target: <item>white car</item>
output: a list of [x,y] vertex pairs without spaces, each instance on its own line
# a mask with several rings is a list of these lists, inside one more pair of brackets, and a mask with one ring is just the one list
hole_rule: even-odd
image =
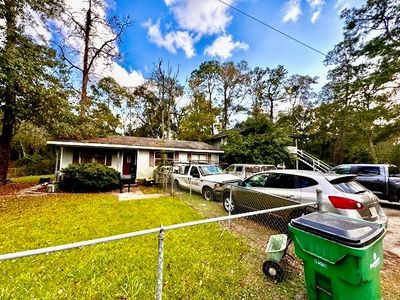
[[[362,219],[387,225],[387,218],[379,204],[378,198],[370,191],[354,180],[355,175],[341,175],[300,170],[277,170],[273,171],[262,172],[249,177],[239,184],[239,186],[231,186],[232,190],[232,200],[230,197],[230,190],[226,189],[222,195],[223,206],[226,211],[236,212],[241,208],[247,210],[259,210],[271,208],[271,203],[266,203],[266,200],[261,197],[254,199],[254,191],[267,194],[283,197],[297,203],[304,203],[308,202],[313,203],[317,202],[316,192],[318,188],[322,190],[322,210],[348,216],[354,218]],[[279,202],[274,204],[279,207]],[[252,191],[253,195],[249,196]]]
[[224,173],[222,169],[219,166],[210,164],[209,165],[203,164],[189,164],[191,165],[181,166],[181,172],[176,174],[174,173],[172,176],[173,188],[176,190],[181,189],[179,188],[189,189],[202,194],[206,200],[213,200],[216,198],[216,194],[219,194],[223,189],[224,184],[228,183],[237,184],[240,180],[240,178],[234,175]]
[[256,164],[232,164],[225,170],[227,173],[235,175],[241,178],[242,179],[244,179],[256,173],[272,170],[276,170],[277,169],[274,165]]

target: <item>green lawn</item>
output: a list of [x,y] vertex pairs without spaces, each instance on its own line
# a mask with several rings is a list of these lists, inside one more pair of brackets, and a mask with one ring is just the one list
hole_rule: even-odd
[[[185,198],[165,197],[147,200],[118,202],[111,194],[63,194],[41,197],[0,199],[0,253],[24,250],[90,239],[172,224],[196,220],[204,218],[202,214],[193,208],[193,204],[200,201],[200,197]],[[78,249],[5,262],[0,262],[0,299],[154,299],[156,282],[157,250],[157,234]],[[164,289],[164,299],[292,299],[298,293],[304,293],[301,275],[279,285],[265,279],[260,269],[263,262],[257,249],[252,248],[245,238],[228,230],[218,223],[166,232],[165,238]],[[213,203],[210,207],[217,209],[218,205]]]
[[11,182],[16,183],[34,183],[38,184],[41,177],[48,177],[51,179],[49,180],[54,180],[54,174],[50,174],[48,175],[34,175],[19,177],[15,178],[11,178]]

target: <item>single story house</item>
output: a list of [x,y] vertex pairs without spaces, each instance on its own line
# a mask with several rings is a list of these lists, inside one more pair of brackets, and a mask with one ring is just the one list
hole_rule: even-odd
[[149,138],[126,136],[113,136],[104,138],[96,138],[88,140],[55,140],[47,141],[47,145],[53,145],[57,147],[56,175],[61,170],[71,164],[94,162],[100,163],[113,168],[119,172],[122,178],[131,178],[148,181],[154,180],[154,170],[164,160],[179,162],[202,161],[213,163],[219,163],[219,155],[224,153],[217,147],[201,142],[177,140],[165,140],[153,138]]

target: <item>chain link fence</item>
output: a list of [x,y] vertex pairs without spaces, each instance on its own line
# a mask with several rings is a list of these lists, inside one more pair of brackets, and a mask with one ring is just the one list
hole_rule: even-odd
[[[205,199],[203,191],[197,187],[192,185],[191,178],[187,177],[188,187],[174,185],[174,174],[172,169],[163,173],[158,185],[167,194],[171,195],[179,203],[184,203],[196,212],[196,221],[150,229],[114,237],[66,245],[29,253],[25,255],[0,255],[0,299],[16,299],[23,295],[27,298],[60,299],[153,299],[253,299],[306,299],[301,264],[294,256],[294,250],[290,240],[282,240],[283,235],[288,236],[287,226],[290,219],[315,210],[314,204],[299,204],[291,200],[270,195],[236,185],[222,185],[212,182],[207,184],[214,184],[212,201]],[[279,252],[278,257],[270,257],[266,247],[271,242],[275,243],[272,249],[274,253]],[[59,252],[46,255],[38,255],[54,251]]]

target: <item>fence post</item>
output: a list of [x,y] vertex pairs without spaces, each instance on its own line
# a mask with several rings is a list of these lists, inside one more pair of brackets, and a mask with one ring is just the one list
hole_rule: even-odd
[[322,189],[318,188],[316,189],[317,203],[318,211],[321,212],[322,212]]
[[[229,198],[231,202],[231,206],[232,204],[232,185],[230,185],[230,195],[229,197],[231,198]],[[228,212],[228,215],[231,216],[231,213],[232,207],[231,207]],[[231,219],[230,218],[228,223],[229,225],[229,229],[231,226]]]
[[163,281],[163,271],[164,251],[164,229],[162,225],[161,224],[158,239],[158,255],[157,276],[157,281],[156,296],[156,300],[160,300],[162,299]]
[[188,181],[189,181],[190,196],[191,199],[192,197],[192,188],[191,179],[190,176]]

